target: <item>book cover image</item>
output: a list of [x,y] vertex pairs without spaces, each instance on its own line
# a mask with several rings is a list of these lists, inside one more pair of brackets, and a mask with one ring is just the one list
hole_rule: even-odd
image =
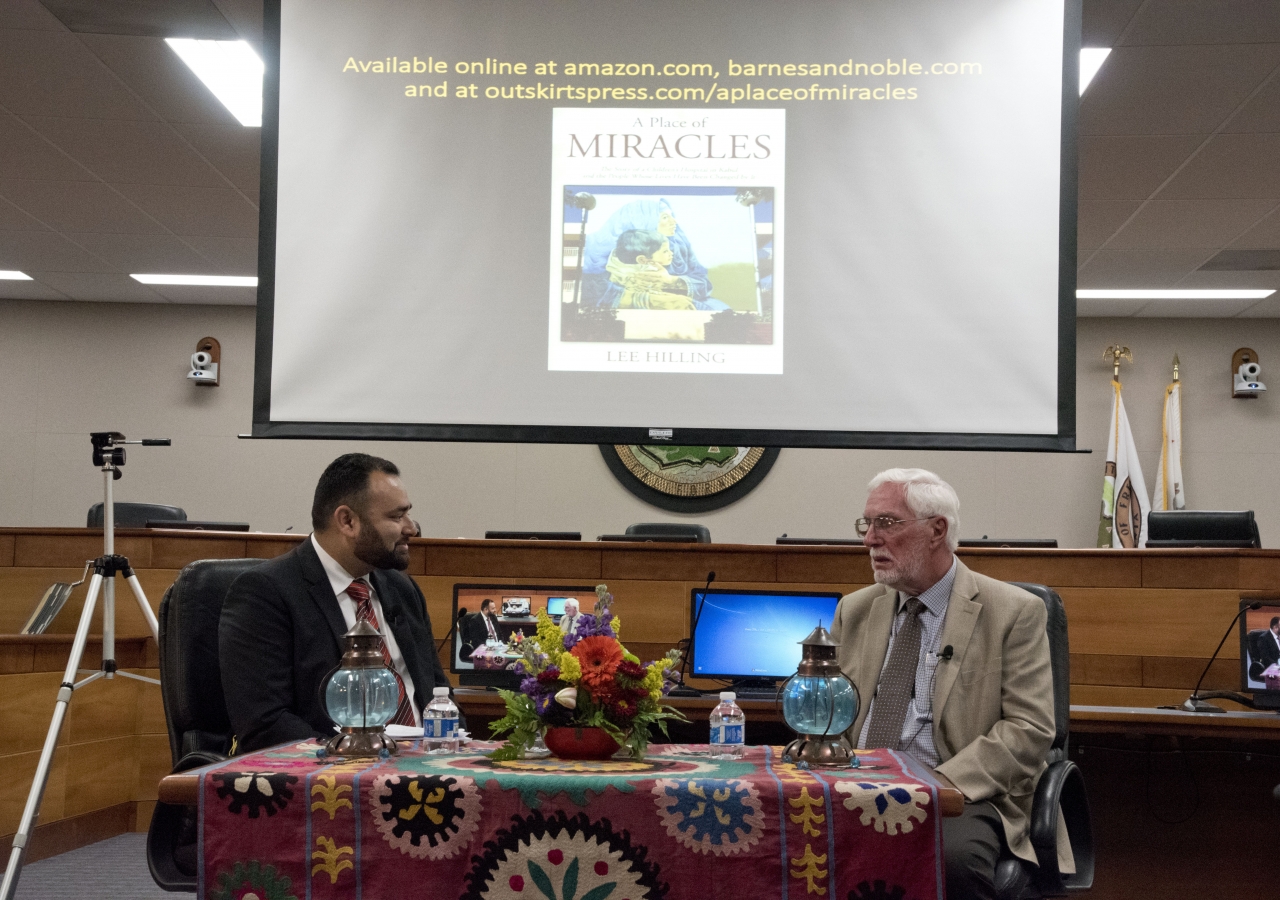
[[548,369],[574,371],[703,372],[781,374],[783,337],[782,237],[785,113],[781,110],[573,109],[554,110],[550,308]]

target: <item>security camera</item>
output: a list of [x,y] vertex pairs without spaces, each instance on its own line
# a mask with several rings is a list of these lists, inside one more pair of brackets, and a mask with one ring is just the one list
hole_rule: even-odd
[[198,351],[192,354],[190,361],[190,370],[188,374],[188,379],[199,384],[213,386],[218,385],[218,364],[214,362],[211,354],[206,351]]
[[1258,380],[1261,370],[1259,363],[1252,361],[1246,361],[1239,366],[1234,376],[1233,383],[1233,397],[1256,397],[1267,390],[1266,386]]

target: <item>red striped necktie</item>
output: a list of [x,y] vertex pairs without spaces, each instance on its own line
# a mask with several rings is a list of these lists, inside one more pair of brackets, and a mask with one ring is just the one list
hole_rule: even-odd
[[[415,718],[405,686],[400,674],[394,668],[385,638],[379,643],[385,665],[394,673],[398,690],[398,703],[395,713],[390,720],[391,723],[410,726],[415,725]],[[365,581],[357,579],[348,586],[347,594],[356,603],[356,618],[367,622],[381,633],[381,627],[371,601],[370,587]]]

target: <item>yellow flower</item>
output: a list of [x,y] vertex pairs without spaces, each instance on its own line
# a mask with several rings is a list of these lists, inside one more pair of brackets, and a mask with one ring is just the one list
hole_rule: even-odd
[[575,685],[580,681],[582,674],[581,666],[578,658],[569,653],[561,653],[559,664],[560,670],[560,680]]
[[621,635],[620,626],[620,617],[614,616],[610,624],[616,637],[620,640]]
[[547,654],[551,665],[559,665],[563,653],[563,638],[558,626],[544,610],[540,610],[537,619],[537,641],[543,652]]

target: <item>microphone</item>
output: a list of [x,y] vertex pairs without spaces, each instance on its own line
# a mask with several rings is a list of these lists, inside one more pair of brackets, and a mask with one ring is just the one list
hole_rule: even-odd
[[589,210],[594,209],[597,203],[595,196],[587,192],[579,192],[566,197],[566,201],[572,206],[580,209]]
[[935,652],[933,655],[940,661],[948,661],[952,659],[954,654],[954,650],[953,646],[949,644],[944,647],[940,652]]
[[708,573],[707,581],[699,595],[699,602],[693,621],[690,636],[686,644],[685,651],[681,665],[679,687],[672,690],[672,694],[678,696],[701,696],[701,692],[684,685],[685,676],[694,645],[694,638],[700,617],[705,606],[705,599],[707,591],[716,578],[716,572],[713,570]]
[[459,623],[468,615],[468,611],[466,607],[459,607],[450,628],[437,645],[437,654],[439,654],[456,630]]
[[1200,687],[1209,670],[1235,626],[1245,612],[1259,609],[1263,604],[1258,600],[1242,607],[1232,620],[1202,673],[1191,695],[1182,705],[1181,709],[1192,712],[1225,713],[1224,708],[1205,702],[1203,698],[1230,699],[1250,707],[1254,706],[1252,698],[1238,692],[1230,691],[1211,691],[1200,695]]

